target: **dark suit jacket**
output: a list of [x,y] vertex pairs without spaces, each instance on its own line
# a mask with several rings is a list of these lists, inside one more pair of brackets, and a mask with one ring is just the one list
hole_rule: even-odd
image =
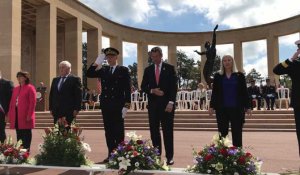
[[[219,110],[223,108],[224,107],[223,92],[223,88],[224,88],[222,84],[223,78],[226,75],[221,75],[218,73],[217,72],[214,76],[213,86],[211,99],[210,103],[210,107],[216,110]],[[237,75],[238,86],[237,89],[237,104],[238,104],[237,108],[239,108],[241,110],[245,110],[250,108],[249,98],[244,74],[243,74],[239,72],[235,73],[232,73]]]
[[[177,86],[177,79],[176,72],[174,66],[171,65],[163,62],[162,64],[159,81],[159,84],[157,85],[155,77],[155,65],[153,64],[145,68],[143,78],[141,85],[141,90],[146,93],[147,93],[149,101],[150,102],[154,100],[159,98],[159,99],[164,101],[165,105],[170,101],[176,102]],[[159,88],[164,92],[164,96],[162,97],[158,97],[153,94],[150,93],[151,89],[155,89],[153,88]]]
[[260,96],[261,98],[261,95],[259,87],[255,85],[254,87],[251,86],[247,88],[249,96],[254,95],[256,95],[258,98]]
[[12,94],[13,88],[13,84],[12,82],[2,78],[0,78],[0,103],[2,106],[5,112],[6,115],[8,112],[10,101]]
[[100,78],[101,80],[101,89],[102,91],[100,97],[100,108],[107,107],[111,108],[122,109],[125,105],[130,105],[131,101],[131,81],[128,68],[126,67],[117,65],[112,75],[109,71],[110,67],[109,66],[105,66],[98,70],[95,70],[96,66],[91,65],[87,71],[87,77],[92,78]]
[[277,95],[275,86],[270,85],[270,86],[265,85],[265,86],[262,87],[262,95],[266,98],[268,94],[272,94],[276,99]]
[[81,107],[82,93],[81,85],[81,81],[79,77],[78,77],[71,74],[65,79],[65,81],[62,85],[62,86],[59,92],[58,89],[58,84],[60,80],[60,76],[53,79],[49,96],[49,110],[52,111],[54,116],[57,117],[62,117],[70,115],[72,115],[74,110],[80,111]]
[[298,61],[300,60],[291,62],[289,59],[288,59],[281,63],[280,63],[274,67],[273,72],[278,75],[288,74],[291,77],[292,83],[291,102],[291,106],[294,108],[300,108],[300,62]]

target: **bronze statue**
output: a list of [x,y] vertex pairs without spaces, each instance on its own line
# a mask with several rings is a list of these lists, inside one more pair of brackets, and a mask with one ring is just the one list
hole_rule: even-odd
[[209,41],[206,41],[205,46],[206,51],[200,52],[196,50],[193,52],[195,52],[200,55],[204,55],[205,54],[207,59],[203,69],[203,74],[206,82],[209,86],[212,82],[212,78],[211,76],[213,72],[213,67],[216,56],[216,31],[218,27],[218,25],[216,25],[214,29],[213,34],[212,44],[211,45]]

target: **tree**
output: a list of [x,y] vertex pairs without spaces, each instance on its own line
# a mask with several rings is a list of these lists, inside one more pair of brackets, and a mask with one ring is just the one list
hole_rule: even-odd
[[246,82],[249,83],[250,83],[251,80],[255,80],[256,82],[260,82],[264,79],[260,76],[262,75],[258,72],[257,72],[255,68],[251,69],[250,71],[246,76]]
[[202,63],[198,62],[196,64],[193,58],[188,58],[186,54],[182,51],[177,51],[177,60],[178,80],[178,84],[180,88],[186,88],[196,89],[196,88],[198,84],[201,80],[201,75],[199,67],[199,65]]
[[87,69],[87,43],[85,42],[83,43],[82,44],[82,65],[83,63],[82,70],[82,78],[83,88],[87,88],[87,79],[86,75]]
[[132,84],[135,88],[138,88],[137,73],[137,63],[134,62],[133,65],[128,65],[130,75]]

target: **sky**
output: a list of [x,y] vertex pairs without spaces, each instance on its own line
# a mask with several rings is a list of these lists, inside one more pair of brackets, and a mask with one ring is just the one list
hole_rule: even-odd
[[[300,0],[205,0],[108,0],[78,0],[101,15],[115,22],[132,27],[150,30],[173,32],[199,32],[212,31],[217,23],[219,26],[218,30],[224,30],[240,28],[263,24],[288,18],[300,14]],[[254,67],[263,77],[267,77],[267,61],[266,40],[259,40],[257,41],[247,42],[243,43],[244,72],[248,73]],[[296,49],[294,42],[300,38],[300,33],[293,34],[279,37],[279,57],[281,61],[292,56]],[[133,43],[123,42],[123,64],[126,66],[138,61],[137,60],[137,44]],[[177,49],[183,51],[191,58],[198,60],[202,59],[192,50],[200,50],[200,46],[186,47],[178,46]],[[225,54],[233,54],[233,44],[227,44],[225,45],[217,45],[217,54],[221,56]],[[102,47],[109,47],[109,38],[102,37]],[[165,56],[167,56],[167,46],[161,46]],[[83,35],[83,42],[87,37]],[[150,51],[152,46],[148,46]]]

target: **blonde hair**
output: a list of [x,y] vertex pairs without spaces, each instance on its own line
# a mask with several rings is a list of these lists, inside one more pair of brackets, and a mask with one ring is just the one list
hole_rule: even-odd
[[225,57],[233,59],[232,60],[233,65],[232,66],[232,73],[238,72],[234,58],[230,55],[224,55],[221,60],[220,63],[220,67],[219,74],[222,75],[224,74],[225,70],[224,65],[223,67],[223,62],[224,58],[227,58]]

